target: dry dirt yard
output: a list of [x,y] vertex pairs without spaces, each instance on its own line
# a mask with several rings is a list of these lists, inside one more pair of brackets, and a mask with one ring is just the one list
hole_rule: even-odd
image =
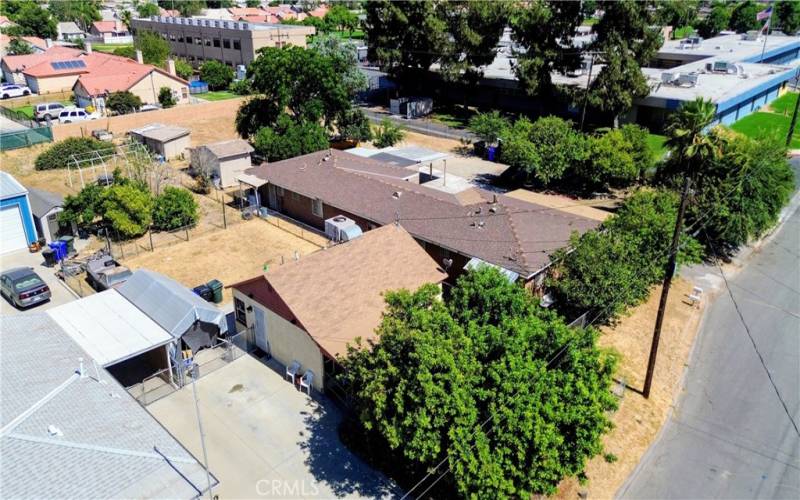
[[[320,249],[326,242],[322,237],[305,233],[305,237],[318,242],[313,243],[260,219],[246,221],[193,238],[189,240],[164,247],[156,247],[154,252],[144,252],[136,256],[124,259],[121,263],[132,269],[145,268],[162,273],[191,288],[213,279],[219,279],[225,286],[263,274],[265,265],[280,266],[282,256],[285,261],[292,260],[295,250],[301,257]],[[231,300],[230,289],[224,289],[223,304]],[[281,225],[288,224],[281,220]]]
[[634,308],[613,327],[602,328],[599,343],[602,347],[614,349],[621,355],[615,381],[624,380],[627,386],[618,409],[612,417],[615,427],[605,438],[605,451],[617,457],[617,462],[609,463],[601,456],[594,457],[586,466],[587,484],[581,485],[574,479],[565,480],[559,489],[557,497],[572,499],[584,494],[591,498],[612,499],[655,438],[667,418],[680,385],[698,329],[704,306],[710,297],[705,297],[698,307],[690,305],[687,298],[691,293],[693,284],[683,279],[673,281],[668,301],[650,398],[645,400],[641,394],[661,290],[660,286],[654,287],[647,302]]

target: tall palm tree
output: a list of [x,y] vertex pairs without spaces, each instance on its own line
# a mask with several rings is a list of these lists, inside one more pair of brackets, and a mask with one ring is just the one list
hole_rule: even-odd
[[665,145],[671,149],[681,167],[688,171],[692,166],[700,166],[705,161],[716,157],[719,152],[719,143],[706,132],[707,127],[713,122],[716,114],[716,106],[709,100],[698,98],[683,105],[672,117],[666,130],[668,138]]

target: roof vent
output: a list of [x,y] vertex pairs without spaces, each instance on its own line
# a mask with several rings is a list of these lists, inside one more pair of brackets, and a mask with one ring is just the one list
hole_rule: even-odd
[[51,437],[59,437],[63,436],[63,432],[57,427],[51,424],[52,425],[48,425],[47,429],[48,433]]

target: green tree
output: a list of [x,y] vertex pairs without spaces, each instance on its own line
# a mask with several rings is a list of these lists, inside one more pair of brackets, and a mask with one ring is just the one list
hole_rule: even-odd
[[148,18],[152,16],[160,16],[160,9],[158,5],[154,3],[146,2],[140,2],[136,7],[137,12],[140,18]]
[[324,17],[324,21],[330,26],[334,27],[337,31],[348,31],[351,32],[358,27],[358,19],[357,15],[351,12],[345,5],[337,3],[333,5]]
[[686,175],[691,175],[699,169],[703,163],[719,154],[719,144],[715,139],[707,134],[706,130],[716,117],[716,106],[712,101],[697,97],[695,100],[685,103],[677,112],[673,113],[667,126],[667,140],[665,144],[672,152],[670,159],[665,165],[662,174],[672,177],[679,173]]
[[590,45],[590,49],[602,53],[601,60],[604,65],[590,86],[589,93],[589,102],[592,107],[608,115],[616,127],[619,115],[627,111],[632,107],[634,99],[647,96],[650,91],[647,81],[641,70],[653,57],[663,42],[659,30],[653,23],[653,1],[619,0],[621,1],[600,1],[597,6],[605,12],[595,27],[597,39]]
[[108,188],[104,193],[102,207],[104,220],[108,222],[113,230],[122,237],[129,238],[140,236],[146,232],[152,222],[153,198],[149,192],[131,184],[118,184]]
[[732,10],[729,2],[721,0],[714,0],[711,5],[710,10],[705,19],[698,21],[698,33],[705,38],[709,38],[717,36],[722,31],[728,29],[730,23]]
[[581,66],[581,54],[572,48],[572,42],[576,29],[591,12],[585,2],[537,1],[535,2],[519,2],[511,18],[514,40],[526,50],[519,55],[515,71],[520,82],[528,94],[534,95],[546,93],[552,86],[551,74],[555,71],[563,73]]
[[158,0],[158,6],[165,9],[173,9],[178,10],[183,17],[190,17],[202,14],[207,5],[205,0]]
[[214,60],[208,60],[201,65],[200,70],[200,77],[202,81],[206,82],[211,90],[218,90],[227,89],[235,76],[233,68],[221,62]]
[[106,108],[117,114],[125,114],[134,112],[142,106],[142,101],[138,96],[128,91],[118,91],[110,93],[106,100]]
[[691,25],[696,19],[699,7],[699,0],[662,0],[657,3],[656,20],[662,25],[676,28]]
[[795,185],[794,173],[788,162],[782,137],[767,135],[756,140],[741,136],[723,137],[720,132],[712,134],[711,138],[719,143],[720,150],[718,154],[698,165],[695,177],[693,203],[688,207],[687,224],[701,226],[698,236],[716,254],[728,254],[753,239],[760,237],[776,223],[781,209],[787,204]]
[[780,0],[775,3],[774,8],[775,10],[773,15],[777,20],[777,25],[786,35],[794,35],[800,28],[800,4],[796,1]]
[[743,33],[748,31],[759,30],[763,27],[764,21],[757,20],[756,15],[764,8],[762,4],[756,3],[751,0],[746,0],[735,5],[731,13],[730,24],[730,28],[738,33]]
[[131,46],[125,46],[119,47],[114,49],[113,54],[118,56],[125,57],[130,58],[128,59],[136,60],[136,49]]
[[345,112],[344,115],[337,119],[337,130],[339,138],[343,140],[349,140],[358,142],[363,141],[368,141],[372,140],[372,133],[370,121],[361,109],[355,108]]
[[[617,214],[607,220],[603,225],[604,231],[591,231],[579,236],[573,236],[570,247],[559,250],[553,256],[553,261],[557,263],[548,284],[557,301],[557,306],[563,313],[572,315],[590,311],[590,316],[602,322],[614,318],[629,308],[648,298],[650,287],[661,280],[668,256],[680,198],[673,192],[640,190],[626,201]],[[678,259],[679,263],[698,262],[702,253],[699,244],[690,236],[683,234]]]
[[549,116],[538,119],[532,124],[528,136],[536,152],[536,161],[530,165],[529,175],[544,185],[560,180],[571,167],[585,158],[586,152],[586,142],[583,136],[573,128],[572,123],[554,116]]
[[273,100],[280,109],[288,109],[293,116],[310,121],[324,120],[327,124],[332,123],[336,116],[350,107],[350,90],[337,72],[337,67],[332,58],[327,57],[316,51],[293,46],[261,49],[259,55],[250,67],[254,90]]
[[131,30],[133,16],[130,10],[125,9],[121,11],[119,16],[121,21],[129,32]]
[[34,49],[32,45],[24,40],[16,37],[11,39],[8,45],[6,50],[9,55],[26,55],[34,53]]
[[13,16],[13,20],[16,24],[9,32],[10,35],[19,36],[35,36],[47,39],[56,39],[58,35],[57,24],[49,12],[33,2],[24,2]]
[[624,138],[628,145],[630,154],[633,159],[638,178],[641,180],[654,166],[655,162],[654,155],[650,149],[648,142],[649,133],[648,130],[635,124],[630,123],[622,126],[620,129]]
[[261,0],[246,0],[246,7],[251,8],[256,8],[260,7],[261,3],[262,3]]
[[160,195],[156,197],[154,201],[152,217],[153,227],[160,230],[171,230],[195,225],[199,219],[198,205],[193,195],[187,189],[169,186],[167,186]]
[[358,66],[356,44],[343,40],[335,35],[324,35],[315,36],[308,47],[323,56],[331,59],[335,71],[340,77],[348,95],[352,98],[359,92],[366,90],[368,86],[367,78]]
[[83,30],[88,32],[93,22],[101,20],[100,9],[100,2],[96,0],[61,0],[49,2],[48,9],[52,15],[57,21],[74,22]]
[[582,163],[578,171],[581,181],[585,183],[589,189],[607,189],[613,187],[627,187],[640,177],[640,171],[634,156],[634,149],[621,130],[613,129],[601,135],[591,137],[589,141],[589,153],[586,161]]
[[159,91],[158,98],[160,105],[164,108],[170,108],[176,104],[176,100],[173,95],[172,90],[168,87],[161,87]]
[[164,66],[165,62],[169,55],[170,51],[169,43],[157,34],[149,31],[141,31],[135,36],[134,47],[142,52],[143,62],[147,64],[151,64],[157,66]]
[[248,95],[252,94],[252,83],[250,79],[244,78],[246,79],[239,80],[232,82],[229,88],[230,91],[238,95]]
[[46,150],[39,154],[35,161],[35,170],[45,170],[61,168],[66,168],[72,160],[74,156],[84,158],[95,152],[100,153],[108,153],[113,152],[113,146],[106,142],[97,140],[93,138],[75,137],[71,137],[55,143]]
[[262,127],[274,125],[276,121],[282,112],[276,102],[269,98],[255,96],[242,103],[237,113],[235,120],[235,127],[237,132],[242,138],[247,139],[253,137],[258,131]]
[[391,147],[403,140],[405,133],[402,127],[391,120],[384,117],[375,129],[373,136],[373,144],[379,148]]
[[183,59],[178,58],[174,60],[176,72],[177,76],[185,80],[187,80],[194,74],[194,70],[190,63]]
[[296,120],[284,113],[279,116],[274,126],[270,127],[261,127],[253,138],[253,147],[257,153],[267,158],[269,162],[278,161],[322,150],[329,146],[328,138],[325,129],[315,122],[301,121]]
[[505,135],[511,126],[508,119],[504,117],[497,111],[485,113],[478,113],[469,119],[469,129],[483,141],[488,145],[496,145],[499,139]]
[[[537,301],[522,288],[507,281],[497,270],[485,267],[462,276],[453,290],[453,300],[446,304],[439,299],[440,289],[430,284],[414,292],[400,291],[386,293],[387,306],[376,343],[352,346],[343,360],[345,384],[352,389],[355,410],[368,438],[382,442],[383,447],[372,453],[392,456],[393,466],[422,472],[443,460],[451,474],[445,474],[434,497],[504,498],[553,493],[563,477],[581,474],[588,459],[602,451],[601,437],[611,426],[606,413],[617,406],[609,391],[616,358],[596,348],[597,332],[572,330],[557,317],[538,308]],[[550,362],[556,353],[561,353],[557,362]]]
[[98,217],[102,217],[102,207],[104,188],[96,184],[92,183],[87,185],[76,195],[67,195],[64,200],[63,211],[59,212],[58,217],[59,222],[66,224],[75,224],[81,226],[87,226],[93,224]]

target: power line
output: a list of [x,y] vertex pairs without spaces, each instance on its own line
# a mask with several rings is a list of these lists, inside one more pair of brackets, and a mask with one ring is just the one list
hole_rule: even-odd
[[792,425],[796,434],[800,437],[800,430],[774,380],[772,374],[767,366],[765,361],[751,332],[749,326],[745,320],[738,303],[732,292],[727,279],[717,256],[715,249],[711,247],[712,253],[714,253],[715,260],[721,276],[725,284],[726,289],[733,303],[735,309],[761,365],[765,372],[775,393],[779,400],[785,413]]

